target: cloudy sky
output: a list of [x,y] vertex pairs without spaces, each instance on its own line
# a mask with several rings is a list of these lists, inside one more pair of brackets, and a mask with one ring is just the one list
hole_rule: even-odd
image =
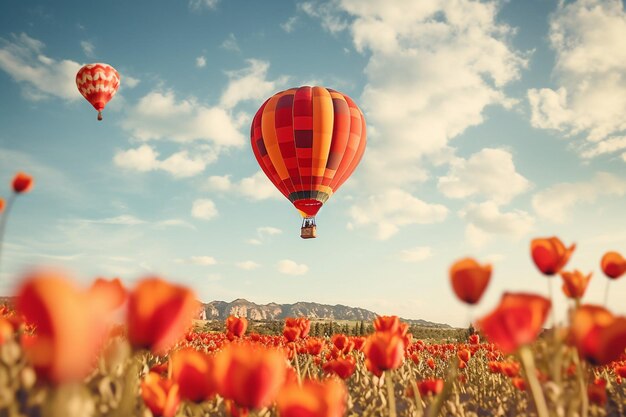
[[[494,277],[474,317],[491,309],[505,290],[547,293],[548,283],[531,264],[528,247],[532,237],[556,235],[579,246],[569,265],[594,274],[586,300],[601,303],[606,281],[598,267],[605,250],[626,251],[626,14],[622,0],[548,1],[351,0],[250,2],[241,0],[120,1],[95,9],[73,0],[56,7],[45,1],[7,0],[0,4],[0,143],[0,196],[9,194],[9,180],[18,169],[36,176],[36,189],[18,200],[8,226],[0,282],[0,293],[9,293],[26,269],[35,265],[61,265],[86,284],[93,276],[120,277],[129,285],[150,273],[192,286],[202,300],[246,298],[258,303],[309,301],[365,307],[380,313],[465,325],[468,311],[453,297],[446,273],[451,262],[466,255],[494,265]],[[363,110],[368,124],[368,149],[352,177],[318,214],[318,240],[301,240],[299,214],[261,173],[249,145],[250,118],[266,98],[283,89],[303,85],[323,85],[350,95]],[[75,71],[88,62],[108,62],[121,73],[121,90],[106,108],[103,123],[75,88]],[[626,315],[626,281],[612,284],[609,306]],[[553,280],[558,309],[564,309],[558,277]]]

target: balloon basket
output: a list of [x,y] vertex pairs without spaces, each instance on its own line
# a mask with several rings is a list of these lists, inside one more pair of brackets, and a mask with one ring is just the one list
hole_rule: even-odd
[[316,226],[309,226],[307,227],[302,227],[301,230],[301,238],[306,239],[316,238]]
[[303,219],[303,221],[301,229],[301,238],[306,239],[316,238],[316,228],[315,217],[307,217]]

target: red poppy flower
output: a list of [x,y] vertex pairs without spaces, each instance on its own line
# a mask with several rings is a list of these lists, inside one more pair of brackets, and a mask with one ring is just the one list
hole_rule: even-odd
[[179,385],[179,393],[181,398],[195,402],[201,402],[212,398],[217,392],[215,377],[213,373],[213,362],[211,357],[192,348],[184,348],[173,353],[171,358],[172,370],[172,380]]
[[324,363],[323,368],[324,372],[329,373],[333,373],[339,376],[340,378],[345,379],[349,378],[354,372],[356,368],[356,362],[353,356],[346,356],[348,357],[334,359]]
[[519,293],[505,293],[498,307],[488,315],[482,318],[477,324],[489,341],[499,346],[503,353],[508,354],[513,353],[522,345],[532,343],[537,337],[541,331],[551,306],[550,300],[538,295]]
[[592,273],[590,273],[586,276],[576,269],[574,272],[561,272],[560,274],[563,280],[563,287],[562,285],[563,293],[569,298],[576,299],[580,299],[584,294],[592,276]]
[[22,172],[18,172],[15,176],[12,182],[12,186],[15,193],[19,194],[29,192],[32,188],[34,184],[33,177],[27,174]]
[[233,400],[237,405],[252,409],[258,409],[268,406],[274,401],[286,379],[287,371],[286,358],[280,351],[268,348],[260,344],[252,343],[230,344],[216,354],[214,361],[215,367],[215,375],[218,387],[218,392],[222,397]]
[[603,307],[590,305],[583,305],[575,311],[572,322],[571,331],[573,343],[577,348],[580,355],[593,364],[598,365],[605,365],[619,359],[626,348],[626,317],[617,317]]
[[244,317],[238,317],[231,315],[226,319],[226,325],[227,333],[235,337],[240,338],[244,335],[248,325],[248,320]]
[[441,379],[429,379],[418,382],[418,388],[422,396],[432,395],[436,395],[440,393],[443,389],[444,385],[444,381]]
[[405,349],[403,338],[399,335],[395,333],[385,332],[375,332],[367,338],[364,348],[364,352],[366,360],[369,364],[367,369],[384,371],[398,368],[402,363],[404,359]]
[[556,237],[552,237],[550,238],[538,238],[531,241],[531,255],[534,262],[538,269],[544,274],[550,276],[556,274],[565,266],[574,250],[577,245],[573,244],[568,248],[566,248],[562,241]]
[[179,388],[172,380],[162,378],[159,374],[150,372],[141,383],[141,395],[145,404],[151,411],[155,417],[174,417],[180,403]]
[[604,273],[608,278],[612,279],[616,279],[622,276],[626,271],[626,259],[622,257],[620,253],[614,252],[607,252],[603,257],[601,261],[601,267]]
[[141,348],[149,348],[156,354],[163,354],[181,338],[192,324],[192,320],[198,312],[199,306],[194,294],[187,288],[171,284],[158,278],[149,278],[141,280],[129,296],[127,319],[129,340],[133,346]]
[[491,265],[480,265],[474,259],[466,258],[456,262],[451,266],[449,274],[453,290],[460,300],[471,305],[478,303],[490,281],[492,270]]
[[282,390],[277,399],[277,408],[281,417],[343,417],[347,409],[347,390],[343,382],[335,378],[330,378],[323,381],[307,380],[303,382],[301,387],[296,383],[287,384]]
[[39,272],[27,277],[17,295],[16,308],[24,317],[26,321],[36,327],[36,336],[32,337],[24,346],[26,355],[39,376],[56,383],[80,381],[93,369],[98,351],[104,339],[106,327],[106,316],[91,308],[89,296],[64,276],[50,272]]

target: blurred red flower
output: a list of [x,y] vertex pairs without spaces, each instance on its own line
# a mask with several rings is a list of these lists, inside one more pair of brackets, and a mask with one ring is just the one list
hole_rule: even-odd
[[119,278],[108,280],[104,278],[97,278],[93,283],[89,290],[89,294],[93,303],[97,303],[99,307],[102,307],[105,312],[109,312],[115,310],[123,305],[126,300],[128,295],[126,289],[121,282]]
[[600,406],[604,406],[607,401],[607,394],[606,390],[607,380],[600,378],[596,378],[594,382],[588,385],[588,397],[590,402],[596,404]]
[[147,348],[156,354],[163,354],[179,340],[192,325],[192,320],[198,312],[199,305],[193,293],[187,288],[171,284],[159,278],[151,277],[142,280],[129,295],[127,319],[129,340],[135,348]]
[[626,271],[626,259],[621,256],[618,252],[607,252],[602,258],[601,263],[601,267],[603,272],[608,278],[612,279],[616,279],[622,276]]
[[150,410],[155,417],[172,417],[176,414],[180,401],[178,385],[171,380],[162,378],[159,374],[150,372],[141,383],[141,395],[145,404]]
[[268,348],[260,344],[254,343],[246,343],[242,344],[230,344],[216,354],[214,361],[215,367],[215,375],[218,387],[218,392],[222,397],[233,400],[237,405],[252,409],[258,409],[268,406],[274,401],[285,381],[287,372],[286,358],[280,351]]
[[34,184],[33,177],[27,174],[22,172],[18,172],[15,176],[12,182],[12,187],[15,193],[19,194],[29,192],[32,188]]
[[534,262],[538,269],[544,274],[550,276],[556,274],[565,266],[574,250],[577,245],[573,244],[567,249],[560,239],[556,237],[551,237],[549,238],[539,238],[531,240],[531,255]]
[[324,372],[329,373],[333,373],[337,375],[342,379],[346,379],[352,376],[356,368],[356,362],[355,358],[351,356],[346,356],[348,357],[334,359],[324,363],[323,368]]
[[74,285],[68,278],[57,273],[41,271],[26,277],[24,283],[17,293],[16,307],[28,323],[36,327],[36,335],[29,339],[24,347],[27,358],[40,376],[52,382],[59,383],[82,380],[94,367],[98,351],[104,339],[107,317],[90,305],[90,297]]
[[287,384],[281,391],[277,399],[277,407],[281,417],[341,417],[345,414],[347,407],[346,403],[348,394],[344,383],[336,378],[330,378],[323,381],[305,380],[301,387],[296,383]]
[[492,270],[491,265],[481,265],[471,258],[466,258],[455,262],[450,269],[449,274],[453,290],[460,300],[471,305],[478,303],[490,281]]
[[477,324],[489,341],[499,346],[503,353],[508,354],[513,353],[522,345],[532,343],[537,337],[541,331],[552,303],[544,297],[532,294],[516,293],[505,293],[498,307],[489,314],[481,319]]
[[429,379],[418,382],[418,388],[422,396],[432,395],[436,395],[440,393],[443,389],[444,385],[444,381],[441,379]]
[[626,348],[626,318],[614,316],[611,312],[604,308],[599,306],[589,305],[583,305],[575,311],[572,321],[571,331],[572,341],[577,348],[580,356],[595,365],[605,365],[619,359]]
[[398,368],[402,363],[404,359],[405,349],[403,338],[399,334],[388,332],[375,332],[367,338],[363,351],[368,365],[368,369],[382,371]]
[[215,377],[213,373],[213,364],[212,357],[207,355],[192,348],[184,348],[173,353],[171,357],[172,373],[171,379],[179,385],[179,394],[181,398],[195,402],[201,402],[212,398],[217,392]]
[[568,298],[575,299],[580,299],[584,295],[593,273],[590,273],[586,276],[576,269],[574,272],[561,272],[560,274],[563,280],[563,284],[562,288],[563,292]]
[[226,324],[227,334],[235,337],[240,338],[244,335],[248,325],[248,320],[244,317],[238,317],[231,315],[226,319]]

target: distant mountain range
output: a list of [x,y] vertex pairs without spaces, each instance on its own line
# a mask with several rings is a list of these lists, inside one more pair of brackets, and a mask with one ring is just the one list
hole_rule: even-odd
[[[215,301],[203,304],[207,320],[224,320],[230,315],[234,315],[252,320],[282,320],[288,317],[306,317],[312,319],[345,320],[372,322],[379,314],[362,308],[339,305],[329,305],[310,302],[298,302],[294,304],[283,304],[271,303],[263,305],[254,303],[243,299],[237,299],[231,302]],[[445,328],[452,328],[448,325],[421,320],[402,319],[402,321],[415,325],[426,327]]]

